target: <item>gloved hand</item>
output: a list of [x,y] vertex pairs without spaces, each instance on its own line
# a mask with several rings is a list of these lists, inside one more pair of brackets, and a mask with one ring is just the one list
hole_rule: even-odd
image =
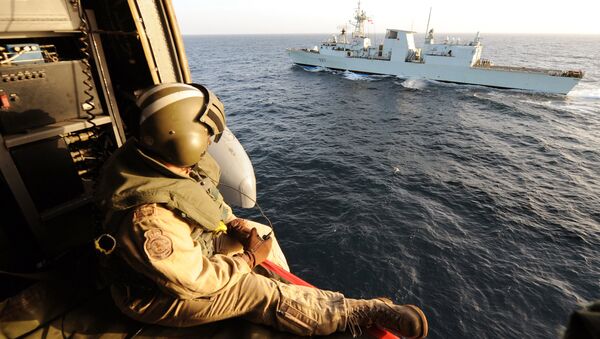
[[258,234],[256,228],[252,228],[246,242],[241,242],[244,247],[244,252],[236,255],[236,256],[240,256],[244,259],[251,269],[263,262],[267,257],[270,252],[272,245],[273,240],[270,236],[265,239],[261,238]]
[[246,242],[250,234],[251,228],[247,226],[249,225],[245,219],[237,218],[227,223],[228,235],[229,235],[243,244]]

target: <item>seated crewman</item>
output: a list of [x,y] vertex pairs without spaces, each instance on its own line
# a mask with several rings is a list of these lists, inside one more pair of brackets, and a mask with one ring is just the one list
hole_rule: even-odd
[[98,191],[98,200],[106,215],[104,226],[107,233],[116,237],[117,247],[107,261],[113,274],[111,290],[114,301],[123,313],[141,322],[179,327],[193,326],[234,317],[242,317],[252,322],[264,324],[299,335],[324,335],[349,329],[355,333],[359,328],[376,324],[410,338],[424,338],[428,331],[427,319],[418,307],[411,305],[396,305],[385,299],[361,300],[349,299],[336,292],[287,284],[252,271],[267,258],[285,267],[285,260],[272,237],[262,237],[243,220],[235,217],[217,189],[219,167],[206,151],[212,136],[217,143],[225,128],[225,117],[222,102],[203,86],[174,83],[155,85],[143,93],[137,101],[141,113],[139,138],[129,140],[110,157],[103,171]]

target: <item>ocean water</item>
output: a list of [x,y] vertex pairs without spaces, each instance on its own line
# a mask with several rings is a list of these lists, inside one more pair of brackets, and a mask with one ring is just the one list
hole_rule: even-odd
[[[388,296],[398,302],[420,305],[429,317],[431,338],[558,338],[571,312],[583,303],[600,298],[600,59],[600,36],[483,36],[484,56],[499,64],[585,70],[585,77],[567,97],[382,76],[370,76],[291,65],[284,48],[314,46],[327,35],[237,36],[186,36],[185,43],[194,80],[211,88],[225,103],[229,126],[247,150],[256,171],[259,204],[270,218],[294,273],[322,288],[340,291],[351,297]],[[259,212],[238,210],[237,214],[261,220]]]

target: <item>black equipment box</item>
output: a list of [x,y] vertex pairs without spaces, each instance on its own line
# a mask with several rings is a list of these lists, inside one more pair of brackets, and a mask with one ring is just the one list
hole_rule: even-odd
[[[8,134],[23,132],[29,129],[40,127],[53,123],[75,118],[88,118],[89,116],[84,109],[89,96],[84,92],[87,88],[83,81],[88,79],[92,85],[94,80],[83,73],[83,61],[76,60],[37,64],[0,66],[0,129],[3,133]],[[94,97],[92,102],[95,108],[91,111],[95,116],[101,113],[97,91],[93,89],[89,93]]]
[[66,144],[62,138],[54,137],[23,145],[11,149],[11,154],[28,191],[37,208],[41,211],[80,197],[84,192],[84,188],[76,169]]

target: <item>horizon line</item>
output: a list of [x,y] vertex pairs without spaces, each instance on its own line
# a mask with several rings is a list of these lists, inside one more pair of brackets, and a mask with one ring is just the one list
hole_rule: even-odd
[[[221,36],[230,35],[330,35],[335,33],[327,32],[329,33],[182,33],[183,36],[198,35],[196,36],[203,35]],[[587,36],[600,35],[600,32],[596,33],[575,33],[571,32],[567,33],[547,32],[491,32],[483,33],[479,32],[480,33],[485,35],[489,34],[496,35],[560,35],[585,35]],[[476,34],[477,32],[437,32],[436,35],[451,34]],[[376,32],[371,34],[384,34],[387,32]],[[426,34],[419,32],[414,32],[417,34]]]

